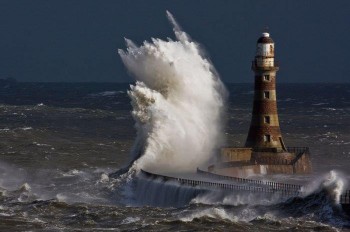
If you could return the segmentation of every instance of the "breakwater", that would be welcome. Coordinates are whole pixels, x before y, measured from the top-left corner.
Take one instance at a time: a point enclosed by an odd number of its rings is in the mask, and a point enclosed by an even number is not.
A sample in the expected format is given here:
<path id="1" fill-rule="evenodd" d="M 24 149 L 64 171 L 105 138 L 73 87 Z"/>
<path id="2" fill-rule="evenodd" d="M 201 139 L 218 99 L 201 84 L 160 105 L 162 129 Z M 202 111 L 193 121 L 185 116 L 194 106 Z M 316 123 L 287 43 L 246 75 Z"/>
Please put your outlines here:
<path id="1" fill-rule="evenodd" d="M 178 177 L 174 177 L 152 173 L 144 170 L 140 170 L 142 174 L 149 178 L 160 179 L 164 181 L 173 181 L 185 186 L 189 186 L 197 188 L 211 189 L 218 190 L 231 190 L 244 191 L 266 193 L 272 194 L 276 193 L 281 194 L 282 196 L 293 197 L 301 195 L 300 186 L 296 186 L 290 185 L 287 186 L 277 185 L 281 183 L 269 182 L 265 183 L 262 181 L 246 179 L 241 178 L 233 179 L 236 182 L 232 183 L 224 183 L 220 182 L 220 178 L 213 179 L 218 176 L 214 175 L 216 174 L 210 175 L 212 174 L 198 169 L 197 172 L 203 176 L 210 177 L 205 180 L 198 180 L 182 178 Z M 229 177 L 221 176 L 222 180 L 230 180 Z M 210 178 L 213 180 L 207 180 Z"/>

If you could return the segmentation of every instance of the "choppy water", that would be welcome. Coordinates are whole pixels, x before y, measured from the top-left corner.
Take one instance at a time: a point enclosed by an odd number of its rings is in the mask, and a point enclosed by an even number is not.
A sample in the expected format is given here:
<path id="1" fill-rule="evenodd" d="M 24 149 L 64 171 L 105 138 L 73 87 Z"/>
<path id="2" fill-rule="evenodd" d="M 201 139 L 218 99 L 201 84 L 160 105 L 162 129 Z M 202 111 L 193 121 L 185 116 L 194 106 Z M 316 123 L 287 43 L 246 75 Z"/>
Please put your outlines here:
<path id="1" fill-rule="evenodd" d="M 129 88 L 127 84 L 62 84 L 20 83 L 16 87 L 0 88 L 0 231 L 42 230 L 51 231 L 69 230 L 94 231 L 114 230 L 119 231 L 250 231 L 325 231 L 347 230 L 350 221 L 339 209 L 326 189 L 318 188 L 308 197 L 288 200 L 283 202 L 243 200 L 233 194 L 222 200 L 214 200 L 205 196 L 194 196 L 188 201 L 180 202 L 175 199 L 176 194 L 170 193 L 171 199 L 164 199 L 178 203 L 175 207 L 146 206 L 149 192 L 140 189 L 132 175 L 117 179 L 109 178 L 108 174 L 122 167 L 128 160 L 130 150 L 135 138 L 134 122 L 130 116 L 131 106 L 126 92 Z M 288 146 L 309 146 L 311 150 L 314 174 L 308 177 L 295 177 L 312 181 L 332 170 L 337 170 L 345 179 L 350 177 L 350 84 L 278 84 L 278 102 L 281 126 L 285 141 Z M 228 145 L 243 145 L 249 126 L 253 94 L 251 84 L 232 84 L 227 86 L 230 93 L 227 115 L 226 140 Z M 177 188 L 179 193 L 187 192 L 191 195 L 191 190 Z M 279 176 L 281 180 L 289 177 Z M 161 186 L 163 190 L 171 187 Z M 159 199 L 165 196 L 160 194 Z"/>

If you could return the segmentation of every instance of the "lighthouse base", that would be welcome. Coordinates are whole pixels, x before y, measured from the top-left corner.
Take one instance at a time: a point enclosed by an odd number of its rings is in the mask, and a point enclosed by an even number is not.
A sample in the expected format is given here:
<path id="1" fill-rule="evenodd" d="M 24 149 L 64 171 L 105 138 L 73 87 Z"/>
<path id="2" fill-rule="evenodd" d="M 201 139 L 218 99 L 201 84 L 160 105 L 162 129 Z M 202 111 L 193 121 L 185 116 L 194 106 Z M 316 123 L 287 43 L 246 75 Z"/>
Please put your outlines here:
<path id="1" fill-rule="evenodd" d="M 216 174 L 229 176 L 242 177 L 246 177 L 251 175 L 268 174 L 266 175 L 275 174 L 307 174 L 312 172 L 309 149 L 305 147 L 292 147 L 287 149 L 287 151 L 278 152 L 258 150 L 258 151 L 251 148 L 222 148 L 219 158 L 217 163 L 208 167 L 208 171 Z"/>

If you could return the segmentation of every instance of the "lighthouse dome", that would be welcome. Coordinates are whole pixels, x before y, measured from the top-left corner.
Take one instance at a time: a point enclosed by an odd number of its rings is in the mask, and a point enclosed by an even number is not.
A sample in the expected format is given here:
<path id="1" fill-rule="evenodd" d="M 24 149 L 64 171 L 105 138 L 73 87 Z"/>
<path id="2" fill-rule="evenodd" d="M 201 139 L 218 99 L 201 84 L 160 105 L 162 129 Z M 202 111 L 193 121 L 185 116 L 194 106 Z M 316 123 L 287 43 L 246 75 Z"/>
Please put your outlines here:
<path id="1" fill-rule="evenodd" d="M 274 42 L 270 36 L 270 34 L 266 32 L 262 33 L 262 36 L 258 39 L 257 43 L 274 43 Z"/>

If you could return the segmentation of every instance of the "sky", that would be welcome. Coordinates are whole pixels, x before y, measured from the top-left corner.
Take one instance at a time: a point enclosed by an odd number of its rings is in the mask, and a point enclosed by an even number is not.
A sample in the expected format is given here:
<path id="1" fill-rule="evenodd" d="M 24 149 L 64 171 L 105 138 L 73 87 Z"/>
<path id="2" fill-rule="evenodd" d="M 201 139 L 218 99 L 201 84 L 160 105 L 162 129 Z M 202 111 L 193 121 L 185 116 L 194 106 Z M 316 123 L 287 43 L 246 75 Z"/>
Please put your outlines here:
<path id="1" fill-rule="evenodd" d="M 280 70 L 277 74 L 278 82 L 338 82 L 350 82 L 349 72 L 350 62 L 350 0 L 344 0 L 226 0 L 137 0 L 0 0 L 0 78 L 13 77 L 19 81 L 32 82 L 132 82 L 117 53 L 118 48 L 125 48 L 124 36 L 139 44 L 154 37 L 164 39 L 174 37 L 171 27 L 166 17 L 166 9 L 171 12 L 185 31 L 196 41 L 200 43 L 205 49 L 224 82 L 231 83 L 253 83 L 254 75 L 249 66 L 254 56 L 256 41 L 267 26 L 272 37 L 275 42 L 276 58 L 279 62 Z"/>

